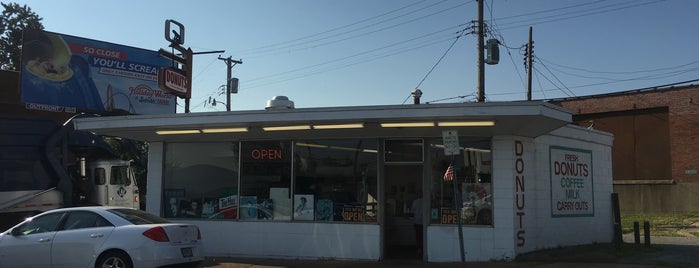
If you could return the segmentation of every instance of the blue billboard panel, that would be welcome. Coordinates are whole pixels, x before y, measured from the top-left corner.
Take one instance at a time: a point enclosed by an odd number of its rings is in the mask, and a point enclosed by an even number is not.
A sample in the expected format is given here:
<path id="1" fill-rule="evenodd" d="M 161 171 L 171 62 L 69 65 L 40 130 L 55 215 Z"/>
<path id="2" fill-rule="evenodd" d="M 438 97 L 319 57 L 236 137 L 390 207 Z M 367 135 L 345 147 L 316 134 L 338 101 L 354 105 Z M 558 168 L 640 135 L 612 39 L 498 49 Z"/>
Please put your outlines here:
<path id="1" fill-rule="evenodd" d="M 21 77 L 21 98 L 28 109 L 59 111 L 86 112 L 101 114 L 159 114 L 176 113 L 176 97 L 158 88 L 158 70 L 162 67 L 172 67 L 172 61 L 159 56 L 158 52 L 93 40 L 35 30 L 25 30 L 23 37 Z"/>

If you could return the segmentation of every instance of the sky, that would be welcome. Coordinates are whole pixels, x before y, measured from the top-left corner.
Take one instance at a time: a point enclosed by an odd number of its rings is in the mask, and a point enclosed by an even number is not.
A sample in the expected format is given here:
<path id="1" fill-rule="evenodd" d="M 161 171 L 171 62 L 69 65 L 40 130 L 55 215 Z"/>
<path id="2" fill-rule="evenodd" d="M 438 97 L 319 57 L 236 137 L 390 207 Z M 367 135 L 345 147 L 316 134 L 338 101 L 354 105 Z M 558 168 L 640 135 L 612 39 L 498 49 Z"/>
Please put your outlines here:
<path id="1" fill-rule="evenodd" d="M 417 88 L 422 90 L 422 103 L 456 103 L 476 101 L 478 84 L 477 39 L 473 29 L 478 17 L 477 1 L 471 0 L 205 0 L 198 1 L 164 0 L 69 0 L 63 1 L 29 0 L 7 1 L 29 6 L 41 18 L 46 31 L 151 50 L 167 49 L 169 44 L 165 39 L 165 21 L 171 19 L 185 25 L 185 41 L 183 46 L 199 54 L 194 56 L 191 113 L 225 111 L 227 66 L 219 57 L 243 61 L 232 67 L 232 76 L 239 79 L 239 92 L 231 96 L 231 110 L 261 110 L 273 96 L 287 96 L 297 108 L 412 104 L 411 92 Z M 601 94 L 670 85 L 699 84 L 699 0 L 485 0 L 484 20 L 489 30 L 485 40 L 496 39 L 500 42 L 500 59 L 498 65 L 485 65 L 485 98 L 487 102 L 526 100 L 527 81 L 523 47 L 528 41 L 529 26 L 533 28 L 534 60 L 532 75 L 532 100 L 543 100 Z M 184 112 L 184 100 L 178 99 L 177 113 Z M 225 53 L 205 53 L 221 50 Z"/>

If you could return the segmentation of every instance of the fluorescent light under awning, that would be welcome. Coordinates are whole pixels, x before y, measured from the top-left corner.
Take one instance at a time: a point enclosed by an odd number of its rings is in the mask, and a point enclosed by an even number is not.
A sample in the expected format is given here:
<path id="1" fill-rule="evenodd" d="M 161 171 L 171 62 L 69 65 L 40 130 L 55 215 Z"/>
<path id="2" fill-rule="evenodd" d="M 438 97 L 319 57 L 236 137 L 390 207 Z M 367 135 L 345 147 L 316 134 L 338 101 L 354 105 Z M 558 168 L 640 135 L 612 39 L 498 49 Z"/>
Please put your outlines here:
<path id="1" fill-rule="evenodd" d="M 450 122 L 446 121 L 448 122 L 438 122 L 437 125 L 441 127 L 466 127 L 485 126 L 494 126 L 496 122 L 492 121 L 458 121 Z"/>
<path id="2" fill-rule="evenodd" d="M 192 134 L 197 134 L 201 133 L 201 131 L 197 129 L 188 129 L 186 130 L 158 130 L 157 129 L 156 134 L 161 135 L 173 135 Z"/>

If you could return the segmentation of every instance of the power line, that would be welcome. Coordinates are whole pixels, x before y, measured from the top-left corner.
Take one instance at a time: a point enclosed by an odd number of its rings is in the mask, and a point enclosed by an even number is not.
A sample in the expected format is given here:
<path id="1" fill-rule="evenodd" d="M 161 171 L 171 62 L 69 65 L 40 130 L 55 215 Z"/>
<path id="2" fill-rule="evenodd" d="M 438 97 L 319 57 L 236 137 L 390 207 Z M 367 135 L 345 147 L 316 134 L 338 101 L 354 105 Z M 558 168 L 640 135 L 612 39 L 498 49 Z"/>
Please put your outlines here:
<path id="1" fill-rule="evenodd" d="M 540 18 L 536 18 L 508 23 L 503 24 L 507 25 L 520 23 L 539 20 L 547 18 L 558 17 L 563 17 L 561 18 L 553 19 L 536 22 L 526 23 L 514 26 L 507 28 L 502 29 L 507 30 L 521 27 L 547 23 L 559 21 L 600 14 L 605 13 L 647 5 L 664 1 L 666 0 L 658 0 L 650 2 L 642 3 L 632 5 L 624 6 L 616 8 L 603 10 L 595 12 L 587 12 L 623 4 L 634 3 L 638 1 L 631 1 L 624 3 L 619 4 L 615 4 L 583 11 L 579 11 L 562 14 L 548 16 Z M 562 16 L 572 15 L 567 17 Z"/>
<path id="2" fill-rule="evenodd" d="M 588 73 L 599 74 L 607 74 L 620 75 L 631 74 L 648 73 L 662 71 L 677 69 L 685 67 L 699 63 L 699 61 L 694 61 L 676 66 L 659 68 L 655 69 L 642 70 L 630 71 L 598 71 L 586 69 L 578 67 L 572 67 L 559 64 L 552 62 L 553 61 L 539 59 L 546 62 L 552 65 L 567 69 L 579 71 Z"/>
<path id="3" fill-rule="evenodd" d="M 441 43 L 450 40 L 455 37 L 450 38 L 445 40 L 439 40 L 426 44 L 418 46 L 408 48 L 401 50 L 395 51 L 381 55 L 373 56 L 375 57 L 357 60 L 345 64 L 334 66 L 329 67 L 324 69 L 313 71 L 293 77 L 279 80 L 267 83 L 250 86 L 246 86 L 245 89 L 255 88 L 272 84 L 275 84 L 288 81 L 310 76 L 320 74 L 325 72 L 332 71 L 344 68 L 373 61 L 403 53 L 433 45 Z"/>
<path id="4" fill-rule="evenodd" d="M 374 16 L 354 22 L 324 31 L 306 36 L 290 40 L 263 46 L 256 48 L 245 50 L 239 51 L 243 53 L 251 52 L 287 44 L 288 43 L 292 43 L 298 41 L 303 40 L 322 35 L 328 33 L 351 27 L 352 26 L 378 18 L 391 14 L 418 4 L 427 1 L 425 0 L 420 0 L 422 1 L 415 2 L 399 8 Z M 439 3 L 444 2 L 443 0 Z"/>
<path id="5" fill-rule="evenodd" d="M 408 44 L 414 41 L 427 38 L 435 35 L 449 31 L 459 26 L 453 26 L 441 30 L 398 42 L 381 47 L 365 51 L 347 56 L 334 59 L 330 60 L 320 63 L 302 67 L 278 73 L 250 79 L 245 80 L 251 82 L 276 77 L 283 75 L 307 70 L 322 66 L 329 65 L 335 63 L 362 56 L 366 56 L 370 58 L 361 60 L 361 62 L 365 62 L 370 61 L 372 57 L 384 57 L 380 55 L 368 55 L 371 53 L 379 51 L 386 50 L 390 48 L 394 48 L 401 45 Z M 430 42 L 429 45 L 441 42 L 445 40 L 440 40 L 437 42 L 430 40 L 426 40 Z M 396 54 L 394 50 L 388 54 L 394 55 Z M 450 40 L 455 37 L 449 37 L 448 40 Z M 406 52 L 413 49 L 407 50 L 402 50 Z"/>
<path id="6" fill-rule="evenodd" d="M 575 93 L 570 90 L 553 72 L 549 69 L 547 65 L 540 61 L 536 55 L 530 55 L 530 57 L 533 57 L 539 60 L 541 66 L 542 66 L 567 90 L 573 96 L 575 96 Z"/>
<path id="7" fill-rule="evenodd" d="M 419 85 L 416 85 L 415 89 L 418 89 L 421 85 L 437 66 L 444 58 L 453 47 L 459 39 L 461 37 L 465 35 L 464 32 L 466 30 L 462 30 L 462 32 L 458 35 L 447 49 L 438 60 L 427 73 L 418 84 Z"/>
<path id="8" fill-rule="evenodd" d="M 316 39 L 298 44 L 290 45 L 264 51 L 259 53 L 245 56 L 248 58 L 253 58 L 265 56 L 275 55 L 321 47 L 365 36 L 383 31 L 401 26 L 421 20 L 449 11 L 451 11 L 456 8 L 468 4 L 466 3 L 461 3 L 423 16 L 398 23 L 387 26 L 374 30 L 357 34 L 342 38 L 316 44 L 308 45 L 308 44 L 325 40 L 335 37 L 346 35 L 355 32 L 388 22 L 412 13 L 413 13 L 425 10 L 423 9 L 416 10 L 409 13 L 388 19 L 369 25 L 348 31 L 321 38 Z M 431 7 L 437 4 L 434 4 L 427 7 Z M 308 46 L 299 47 L 299 46 L 306 45 Z M 279 52 L 273 52 L 275 51 L 281 51 Z"/>
<path id="9" fill-rule="evenodd" d="M 566 96 L 571 97 L 571 95 L 567 92 L 562 89 L 555 83 L 550 79 L 542 73 L 541 72 L 538 68 L 533 68 L 534 71 L 542 76 L 546 80 L 554 86 L 558 90 L 565 94 Z"/>

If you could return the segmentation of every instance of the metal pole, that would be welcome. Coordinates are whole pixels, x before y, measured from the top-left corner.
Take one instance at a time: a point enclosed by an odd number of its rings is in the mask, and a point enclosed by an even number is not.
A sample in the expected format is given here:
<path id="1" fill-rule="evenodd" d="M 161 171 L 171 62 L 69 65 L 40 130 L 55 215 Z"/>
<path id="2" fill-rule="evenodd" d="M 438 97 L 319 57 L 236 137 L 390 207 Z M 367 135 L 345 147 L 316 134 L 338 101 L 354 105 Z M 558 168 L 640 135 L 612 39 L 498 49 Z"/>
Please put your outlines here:
<path id="1" fill-rule="evenodd" d="M 459 193 L 457 186 L 457 180 L 455 175 L 452 176 L 452 180 L 454 195 L 454 201 L 456 210 L 458 234 L 459 238 L 460 252 L 461 261 L 464 268 L 465 266 L 465 254 L 463 237 L 462 222 L 461 215 L 462 211 L 461 206 L 462 201 L 461 200 L 461 196 Z M 453 166 L 454 160 L 454 155 L 452 154 L 451 166 Z"/>
<path id="2" fill-rule="evenodd" d="M 484 33 L 483 10 L 483 2 L 486 0 L 478 0 L 478 43 L 477 47 L 478 51 L 478 91 L 477 102 L 484 102 L 485 98 L 485 75 L 484 50 Z"/>
<path id="3" fill-rule="evenodd" d="M 528 81 L 527 96 L 527 100 L 531 102 L 532 88 L 532 72 L 533 54 L 532 56 L 533 51 L 533 47 L 532 34 L 533 28 L 529 26 L 529 41 L 527 49 L 528 61 Z"/>

